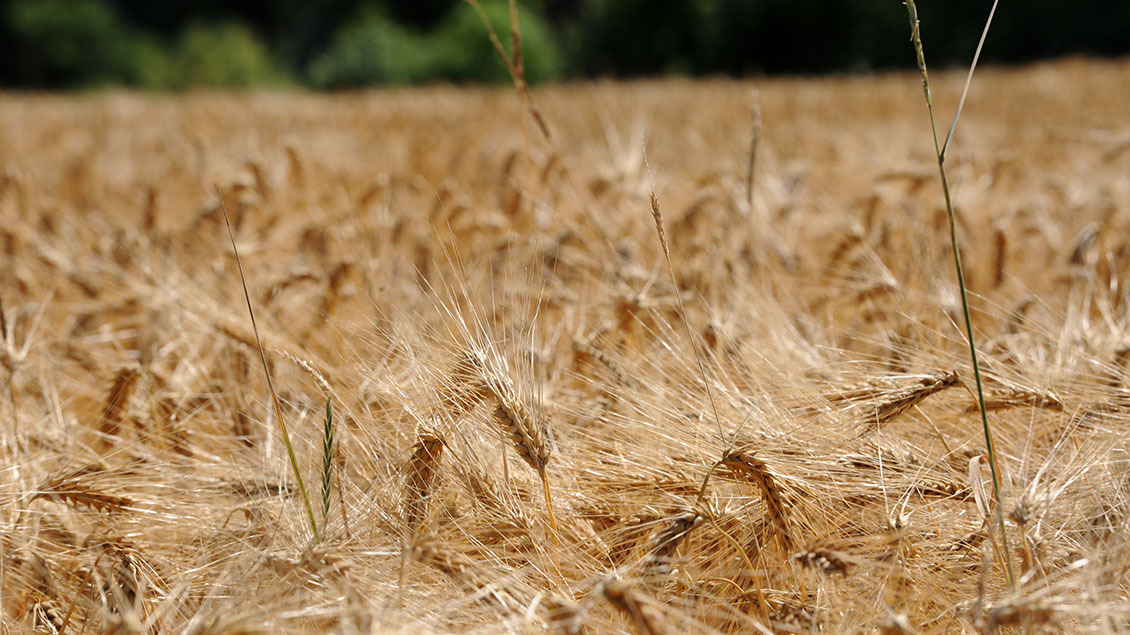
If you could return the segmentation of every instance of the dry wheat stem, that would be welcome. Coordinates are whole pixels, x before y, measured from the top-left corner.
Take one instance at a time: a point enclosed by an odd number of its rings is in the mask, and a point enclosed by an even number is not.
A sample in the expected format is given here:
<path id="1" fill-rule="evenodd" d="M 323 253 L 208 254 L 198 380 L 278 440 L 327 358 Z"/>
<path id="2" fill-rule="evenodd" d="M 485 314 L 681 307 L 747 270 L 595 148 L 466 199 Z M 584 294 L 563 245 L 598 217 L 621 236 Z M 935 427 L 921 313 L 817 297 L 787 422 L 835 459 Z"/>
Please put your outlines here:
<path id="1" fill-rule="evenodd" d="M 528 191 L 530 182 L 531 162 L 530 148 L 527 119 L 530 101 L 524 73 L 525 69 L 521 43 L 521 34 L 516 0 L 509 0 L 509 15 L 511 30 L 511 49 L 515 75 L 518 79 L 516 86 L 522 107 L 519 119 L 523 144 L 523 189 Z"/>
<path id="2" fill-rule="evenodd" d="M 81 597 L 92 580 L 95 571 L 99 565 L 102 558 L 106 555 L 107 551 L 102 551 L 96 559 L 93 565 L 88 569 L 86 574 L 68 608 L 58 628 L 58 633 L 63 633 L 69 623 Z"/>
<path id="3" fill-rule="evenodd" d="M 503 368 L 497 368 L 483 351 L 471 350 L 465 355 L 456 372 L 477 376 L 476 378 L 458 378 L 457 384 L 470 388 L 471 394 L 469 401 L 472 406 L 477 400 L 480 392 L 474 386 L 480 385 L 495 398 L 496 406 L 492 416 L 500 425 L 515 451 L 538 475 L 541 481 L 549 521 L 551 537 L 554 547 L 559 545 L 558 529 L 552 503 L 551 491 L 546 469 L 552 453 L 545 422 L 542 418 L 533 416 L 519 396 L 510 377 L 506 373 L 504 362 L 497 362 Z M 458 403 L 454 396 L 449 395 L 445 401 L 452 403 Z"/>
<path id="4" fill-rule="evenodd" d="M 102 492 L 87 485 L 81 481 L 81 474 L 55 476 L 40 486 L 32 496 L 29 502 L 41 498 L 56 498 L 68 504 L 82 506 L 103 513 L 111 513 L 125 511 L 134 504 L 130 498 Z"/>
<path id="5" fill-rule="evenodd" d="M 958 381 L 957 373 L 952 371 L 944 374 L 925 378 L 919 382 L 919 386 L 905 389 L 899 394 L 882 401 L 876 405 L 872 416 L 867 417 L 867 422 L 874 422 L 880 424 L 889 422 L 909 409 L 915 406 L 928 397 L 938 392 L 957 385 Z"/>
<path id="6" fill-rule="evenodd" d="M 666 525 L 657 535 L 653 545 L 645 557 L 644 562 L 649 569 L 660 576 L 666 576 L 672 569 L 671 563 L 681 545 L 704 518 L 698 512 L 688 511 L 676 515 L 669 519 Z"/>
<path id="7" fill-rule="evenodd" d="M 714 529 L 738 554 L 746 568 L 745 573 L 754 583 L 753 595 L 756 597 L 761 617 L 765 623 L 770 623 L 770 618 L 768 612 L 768 602 L 761 586 L 752 578 L 756 575 L 757 570 L 746 551 L 736 539 L 718 523 L 713 513 L 706 513 L 704 516 Z M 750 594 L 735 583 L 734 584 L 745 596 Z M 756 623 L 758 629 L 764 631 L 764 626 Z"/>
<path id="8" fill-rule="evenodd" d="M 489 19 L 477 0 L 463 0 L 472 7 L 482 22 L 492 44 L 505 66 L 520 96 L 524 111 L 531 114 L 546 140 L 551 140 L 551 133 L 539 109 L 537 109 L 529 95 L 528 85 L 524 75 L 524 64 L 521 54 L 521 36 L 518 24 L 517 8 L 514 0 L 510 0 L 509 6 L 511 25 L 512 46 L 515 53 L 513 59 L 505 50 Z M 524 143 L 526 150 L 527 162 L 529 159 L 528 137 L 526 133 L 524 114 L 521 124 Z"/>

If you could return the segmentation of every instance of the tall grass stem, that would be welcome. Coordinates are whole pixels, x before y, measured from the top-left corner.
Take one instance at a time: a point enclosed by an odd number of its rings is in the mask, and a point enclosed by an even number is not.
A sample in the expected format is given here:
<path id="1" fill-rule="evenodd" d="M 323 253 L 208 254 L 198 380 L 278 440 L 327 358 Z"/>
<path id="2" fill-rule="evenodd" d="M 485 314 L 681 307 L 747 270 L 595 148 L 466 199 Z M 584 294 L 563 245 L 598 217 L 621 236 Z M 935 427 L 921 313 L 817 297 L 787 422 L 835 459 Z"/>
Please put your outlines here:
<path id="1" fill-rule="evenodd" d="M 282 413 L 280 404 L 272 380 L 257 325 L 245 277 L 225 202 L 221 191 L 217 187 L 217 192 L 219 196 L 226 226 L 235 256 L 243 290 L 267 383 L 280 433 L 291 464 L 305 509 L 312 536 L 317 536 L 317 525 L 314 513 L 300 470 L 298 463 Z"/>
<path id="2" fill-rule="evenodd" d="M 1012 568 L 1008 542 L 1001 507 L 1000 478 L 995 448 L 987 414 L 968 301 L 968 296 L 957 237 L 956 221 L 945 168 L 945 153 L 952 138 L 971 82 L 973 73 L 996 8 L 994 3 L 977 49 L 955 117 L 944 146 L 939 141 L 916 6 L 913 0 L 906 0 L 912 38 L 922 79 L 924 96 L 927 104 L 946 208 L 955 267 L 962 305 L 963 316 L 970 353 L 979 407 L 991 473 L 998 525 L 1002 540 L 1005 564 L 1011 586 L 1015 586 L 1015 578 Z"/>

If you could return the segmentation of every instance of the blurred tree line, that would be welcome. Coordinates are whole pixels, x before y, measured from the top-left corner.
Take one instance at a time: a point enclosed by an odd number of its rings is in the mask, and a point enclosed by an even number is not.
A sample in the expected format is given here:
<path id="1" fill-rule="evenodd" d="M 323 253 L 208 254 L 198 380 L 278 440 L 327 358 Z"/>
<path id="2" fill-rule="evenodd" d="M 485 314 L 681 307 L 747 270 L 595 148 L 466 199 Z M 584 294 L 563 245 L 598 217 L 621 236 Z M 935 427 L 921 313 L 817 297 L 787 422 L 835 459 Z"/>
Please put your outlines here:
<path id="1" fill-rule="evenodd" d="M 69 88 L 116 84 L 161 90 L 203 86 L 238 87 L 297 84 L 328 90 L 385 84 L 507 81 L 507 74 L 488 39 L 480 17 L 462 0 L 72 0 L 0 0 L 0 87 Z M 528 79 L 534 81 L 601 76 L 626 77 L 673 73 L 731 75 L 863 71 L 913 66 L 906 13 L 901 0 L 835 0 L 824 2 L 789 0 L 521 0 L 521 24 Z M 1118 55 L 1130 52 L 1130 1 L 1092 0 L 1085 7 L 1060 0 L 1029 0 L 1000 7 L 985 52 L 985 60 L 1011 63 L 1067 54 Z M 919 0 L 928 60 L 934 67 L 968 63 L 992 0 Z M 509 49 L 507 0 L 481 0 L 481 8 Z"/>

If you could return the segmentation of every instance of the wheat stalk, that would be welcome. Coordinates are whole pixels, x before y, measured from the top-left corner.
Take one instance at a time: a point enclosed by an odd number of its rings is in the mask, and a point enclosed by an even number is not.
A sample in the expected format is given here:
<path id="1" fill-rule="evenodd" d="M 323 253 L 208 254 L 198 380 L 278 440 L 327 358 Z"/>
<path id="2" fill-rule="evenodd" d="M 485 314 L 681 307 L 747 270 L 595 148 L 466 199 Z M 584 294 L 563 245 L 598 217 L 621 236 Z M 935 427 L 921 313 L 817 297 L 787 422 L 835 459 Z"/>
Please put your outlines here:
<path id="1" fill-rule="evenodd" d="M 632 387 L 632 382 L 615 361 L 608 354 L 589 343 L 575 338 L 572 343 L 573 350 L 579 355 L 585 356 L 600 363 L 609 373 L 614 384 L 621 386 Z"/>
<path id="2" fill-rule="evenodd" d="M 1018 389 L 1011 389 L 1005 392 L 991 395 L 985 400 L 985 408 L 990 411 L 1021 407 L 1031 407 L 1060 412 L 1064 411 L 1064 403 L 1054 394 L 1049 392 Z M 978 412 L 979 404 L 973 404 L 964 411 L 968 414 L 972 414 Z"/>
<path id="3" fill-rule="evenodd" d="M 797 562 L 806 568 L 812 569 L 827 574 L 834 574 L 847 575 L 852 565 L 856 563 L 858 559 L 845 553 L 820 545 L 815 545 L 791 556 L 791 559 Z"/>
<path id="4" fill-rule="evenodd" d="M 551 530 L 551 538 L 555 546 L 559 544 L 558 529 L 553 509 L 550 486 L 546 469 L 551 455 L 551 451 L 545 427 L 538 419 L 533 417 L 524 405 L 512 392 L 496 392 L 498 405 L 493 414 L 496 420 L 505 430 L 513 447 L 525 462 L 538 473 L 541 482 Z"/>
<path id="5" fill-rule="evenodd" d="M 752 107 L 751 105 L 752 126 L 746 180 L 747 211 L 752 215 L 754 207 L 754 183 L 756 160 L 762 132 L 761 110 L 757 92 L 755 88 L 751 93 Z"/>
<path id="6" fill-rule="evenodd" d="M 658 533 L 652 546 L 644 560 L 645 566 L 655 573 L 661 576 L 667 575 L 671 569 L 671 562 L 680 546 L 703 520 L 703 516 L 696 511 L 685 511 L 670 518 L 663 529 Z"/>
<path id="7" fill-rule="evenodd" d="M 702 357 L 690 326 L 678 281 L 673 266 L 659 203 L 652 184 L 649 194 L 652 216 L 661 245 L 665 261 L 673 284 L 680 316 L 697 364 L 718 430 L 720 439 L 724 436 L 722 432 L 722 423 Z M 647 163 L 645 149 L 644 160 L 650 177 L 650 168 Z"/>
<path id="8" fill-rule="evenodd" d="M 866 417 L 865 422 L 880 424 L 889 422 L 935 393 L 957 385 L 958 379 L 956 372 L 952 372 L 923 378 L 918 385 L 904 388 L 875 405 L 872 414 Z"/>
<path id="9" fill-rule="evenodd" d="M 521 55 L 521 37 L 518 21 L 516 4 L 511 0 L 509 7 L 510 12 L 512 44 L 515 54 L 513 58 L 507 53 L 487 15 L 477 0 L 464 0 L 475 11 L 487 32 L 489 38 L 496 51 L 507 70 L 517 90 L 526 111 L 531 114 L 546 140 L 551 140 L 551 133 L 543 117 L 532 101 L 524 75 L 524 65 Z M 526 139 L 525 124 L 523 117 L 522 126 L 523 138 Z"/>

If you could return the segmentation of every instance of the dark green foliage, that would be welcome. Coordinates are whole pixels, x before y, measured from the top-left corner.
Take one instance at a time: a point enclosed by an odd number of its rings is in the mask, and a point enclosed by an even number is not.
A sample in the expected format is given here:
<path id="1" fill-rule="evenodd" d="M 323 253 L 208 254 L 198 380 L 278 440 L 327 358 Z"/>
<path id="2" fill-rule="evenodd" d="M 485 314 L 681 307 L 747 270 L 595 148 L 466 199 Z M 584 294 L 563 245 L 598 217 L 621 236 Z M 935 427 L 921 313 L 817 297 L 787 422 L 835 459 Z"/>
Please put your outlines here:
<path id="1" fill-rule="evenodd" d="M 240 88 L 281 82 L 284 76 L 275 67 L 267 49 L 245 25 L 232 22 L 211 25 L 199 24 L 190 25 L 181 36 L 176 52 L 176 70 L 177 84 L 182 87 L 196 86 Z"/>
<path id="2" fill-rule="evenodd" d="M 175 87 L 181 78 L 168 49 L 160 39 L 148 34 L 128 38 L 123 44 L 126 62 L 122 65 L 122 72 L 117 81 L 124 84 L 154 90 L 163 90 Z"/>
<path id="3" fill-rule="evenodd" d="M 174 46 L 154 33 L 135 28 L 124 22 L 109 3 L 95 0 L 14 0 L 4 8 L 5 29 L 13 32 L 12 43 L 18 63 L 8 74 L 13 84 L 38 87 L 80 87 L 110 84 L 122 84 L 151 89 L 183 88 L 192 86 L 245 87 L 282 82 L 286 75 L 277 69 L 266 46 L 243 23 L 227 22 L 213 24 L 193 23 L 184 29 Z"/>
<path id="4" fill-rule="evenodd" d="M 464 5 L 454 9 L 447 18 L 430 36 L 430 48 L 434 51 L 433 76 L 440 79 L 459 82 L 504 82 L 510 79 L 505 66 L 489 39 L 483 21 L 470 6 Z M 519 12 L 526 81 L 533 83 L 553 79 L 560 73 L 562 62 L 548 26 L 538 13 L 524 6 Z M 505 0 L 486 0 L 479 3 L 508 55 L 512 56 L 508 5 Z"/>
<path id="5" fill-rule="evenodd" d="M 123 26 L 112 9 L 95 0 L 19 0 L 7 5 L 4 18 L 15 35 L 13 42 L 19 62 L 16 76 L 31 86 L 76 85 L 93 85 L 115 80 L 121 77 L 128 62 L 127 43 L 123 41 Z"/>
<path id="6" fill-rule="evenodd" d="M 360 19 L 345 26 L 339 31 L 329 49 L 312 63 L 307 76 L 313 86 L 323 89 L 353 88 L 369 85 L 389 83 L 397 84 L 422 82 L 432 76 L 432 55 L 421 35 L 395 22 L 382 12 L 371 11 L 364 14 Z"/>
<path id="7" fill-rule="evenodd" d="M 444 20 L 429 32 L 421 33 L 399 24 L 382 11 L 367 11 L 358 19 L 342 28 L 327 51 L 316 59 L 309 68 L 308 79 L 313 86 L 324 89 L 352 88 L 377 84 L 409 84 L 433 81 L 468 82 L 508 82 L 510 78 L 505 66 L 491 42 L 482 20 L 469 5 L 462 4 L 453 8 Z M 562 64 L 549 28 L 539 14 L 528 8 L 522 8 L 519 13 L 526 78 L 532 83 L 552 79 L 559 75 Z M 504 0 L 490 0 L 480 3 L 485 14 L 509 54 L 511 41 L 508 5 Z"/>
<path id="8" fill-rule="evenodd" d="M 204 85 L 236 87 L 276 83 L 294 75 L 321 89 L 433 82 L 505 82 L 509 78 L 474 11 L 463 0 L 325 0 L 319 3 L 289 0 L 0 0 L 0 86 L 59 88 L 120 84 L 159 89 Z M 840 0 L 815 4 L 785 0 L 524 0 L 520 1 L 528 80 L 537 82 L 559 77 L 636 76 L 666 73 L 732 75 L 858 71 L 907 67 L 901 0 Z M 1012 63 L 1072 53 L 1114 55 L 1130 53 L 1124 25 L 1130 24 L 1130 1 L 1093 0 L 1085 13 L 1059 0 L 1035 0 L 1001 7 L 984 60 Z M 936 67 L 952 67 L 967 64 L 989 6 L 985 0 L 932 0 L 919 6 L 923 35 Z M 488 0 L 482 4 L 504 46 L 510 47 L 507 0 Z"/>
<path id="9" fill-rule="evenodd" d="M 585 75 L 642 75 L 670 72 L 692 72 L 696 70 L 696 61 L 701 57 L 709 20 L 717 2 L 686 2 L 679 0 L 590 0 L 576 23 L 568 31 L 568 46 L 574 70 Z"/>

